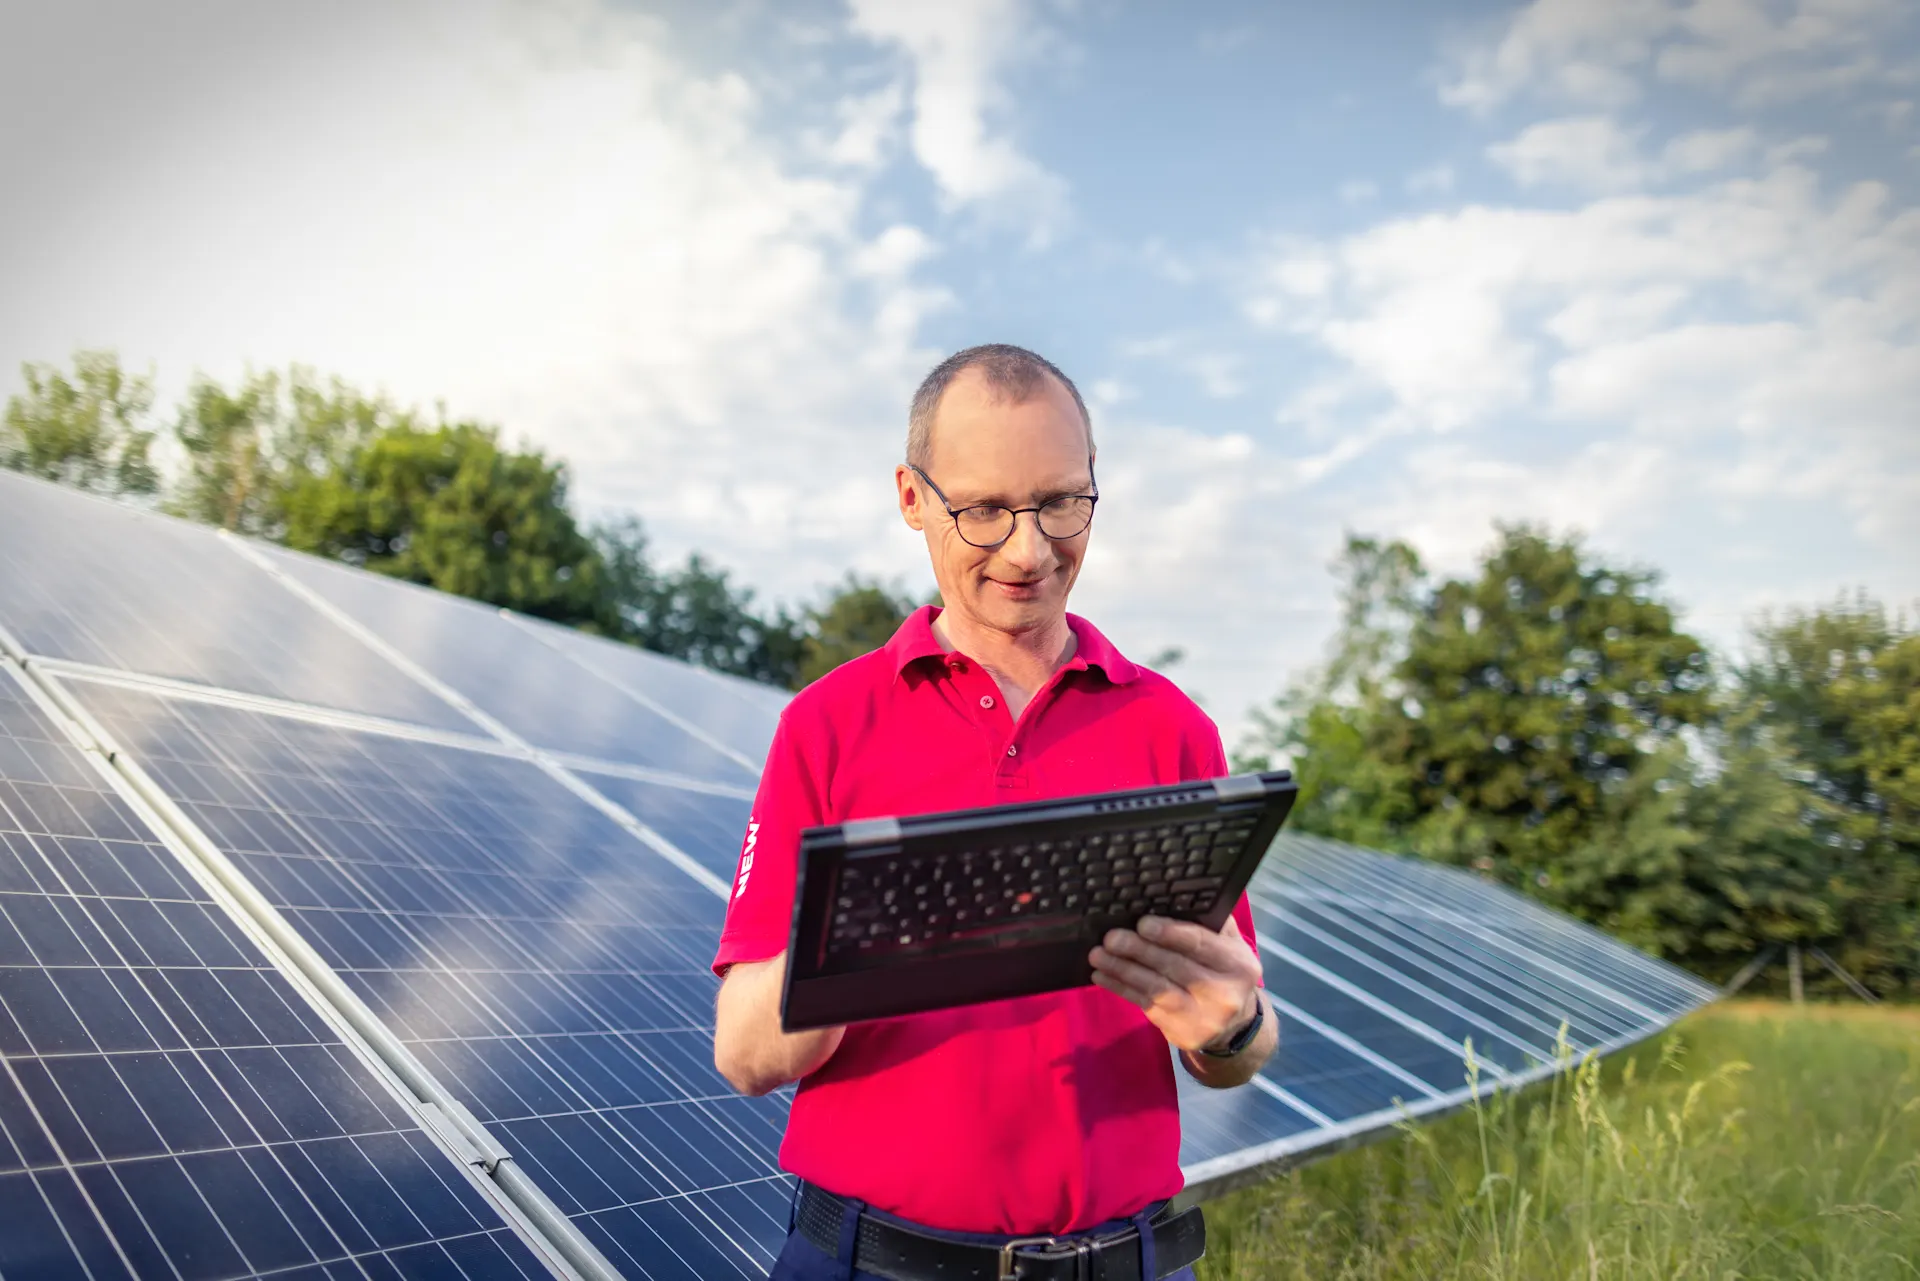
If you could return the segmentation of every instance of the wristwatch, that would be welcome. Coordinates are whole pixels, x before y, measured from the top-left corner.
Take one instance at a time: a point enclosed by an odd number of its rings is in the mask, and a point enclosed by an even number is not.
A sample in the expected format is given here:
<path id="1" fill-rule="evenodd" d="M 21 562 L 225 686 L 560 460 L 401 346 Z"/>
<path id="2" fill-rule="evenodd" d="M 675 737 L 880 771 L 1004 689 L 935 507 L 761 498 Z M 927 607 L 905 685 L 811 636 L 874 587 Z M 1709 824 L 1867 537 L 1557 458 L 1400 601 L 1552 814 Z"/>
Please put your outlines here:
<path id="1" fill-rule="evenodd" d="M 1203 1056 L 1219 1059 L 1230 1059 L 1242 1052 L 1255 1040 L 1263 1024 L 1265 1015 L 1265 1004 L 1255 993 L 1256 1010 L 1254 1016 L 1228 1043 L 1224 1049 L 1215 1050 L 1203 1046 L 1197 1051 Z"/>

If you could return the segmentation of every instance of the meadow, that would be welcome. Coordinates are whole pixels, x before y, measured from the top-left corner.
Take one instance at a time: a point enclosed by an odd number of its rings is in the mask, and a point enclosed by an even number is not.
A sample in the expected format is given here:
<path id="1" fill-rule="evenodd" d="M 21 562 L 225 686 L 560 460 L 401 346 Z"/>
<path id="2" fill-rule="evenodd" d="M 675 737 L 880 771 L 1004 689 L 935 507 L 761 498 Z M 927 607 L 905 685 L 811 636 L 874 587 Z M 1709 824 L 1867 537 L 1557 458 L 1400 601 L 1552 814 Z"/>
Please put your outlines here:
<path id="1" fill-rule="evenodd" d="M 1842 1281 L 1920 1277 L 1920 1009 L 1740 1001 L 1703 1010 L 1656 1039 L 1606 1061 L 1570 1062 L 1556 1079 L 1309 1166 L 1209 1204 L 1209 1255 L 1197 1271 L 1202 1281 L 1383 1281 L 1801 1278 Z"/>

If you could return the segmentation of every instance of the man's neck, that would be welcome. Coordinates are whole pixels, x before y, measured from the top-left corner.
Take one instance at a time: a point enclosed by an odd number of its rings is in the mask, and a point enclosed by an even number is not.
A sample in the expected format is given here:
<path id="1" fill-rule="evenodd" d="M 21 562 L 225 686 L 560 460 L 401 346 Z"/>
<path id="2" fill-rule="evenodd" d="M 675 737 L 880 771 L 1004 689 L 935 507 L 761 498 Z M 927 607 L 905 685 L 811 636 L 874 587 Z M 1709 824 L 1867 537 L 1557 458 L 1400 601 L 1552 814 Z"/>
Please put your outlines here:
<path id="1" fill-rule="evenodd" d="M 1073 655 L 1078 641 L 1063 615 L 1044 627 L 1020 633 L 1008 633 L 976 624 L 952 610 L 945 610 L 933 620 L 932 631 L 943 648 L 962 652 L 986 669 L 1000 688 L 1009 712 L 1017 718 L 1034 696 Z"/>

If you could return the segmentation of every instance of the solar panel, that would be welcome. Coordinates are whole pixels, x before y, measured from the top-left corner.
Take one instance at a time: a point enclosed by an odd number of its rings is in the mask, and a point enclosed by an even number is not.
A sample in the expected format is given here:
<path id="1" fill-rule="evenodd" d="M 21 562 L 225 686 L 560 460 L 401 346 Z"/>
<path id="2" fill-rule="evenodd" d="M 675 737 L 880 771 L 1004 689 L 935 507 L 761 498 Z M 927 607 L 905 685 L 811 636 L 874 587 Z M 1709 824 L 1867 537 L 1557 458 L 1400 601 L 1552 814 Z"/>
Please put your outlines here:
<path id="1" fill-rule="evenodd" d="M 563 656 L 528 627 L 516 625 L 496 609 L 408 584 L 401 584 L 308 557 L 275 550 L 267 555 L 279 570 L 447 684 L 515 734 L 540 747 L 640 765 L 705 779 L 751 785 L 765 755 L 750 757 L 707 733 L 701 722 L 651 705 L 633 690 Z M 731 706 L 741 701 L 716 685 L 707 702 Z"/>
<path id="2" fill-rule="evenodd" d="M 116 1232 L 175 1263 L 189 1222 L 221 1243 L 180 1271 L 261 1271 L 246 1238 L 271 1204 L 330 1277 L 438 1270 L 537 1274 L 558 1249 L 582 1268 L 655 1279 L 762 1276 L 784 1232 L 790 1184 L 774 1164 L 787 1098 L 739 1099 L 711 1068 L 712 952 L 764 749 L 788 695 L 540 622 L 0 474 L 0 648 L 26 661 L 26 680 L 103 723 L 122 787 L 153 788 L 172 842 L 227 867 L 234 900 L 214 900 L 33 707 L 1 699 L 0 856 L 0 973 L 6 983 L 113 986 L 163 973 L 182 1010 L 218 1022 L 216 997 L 239 982 L 279 1020 L 272 1035 L 49 1055 L 0 986 L 0 1058 L 22 1055 L 41 1094 L 91 1066 L 265 1052 L 339 1064 L 301 1088 L 345 1091 L 335 1128 L 189 1151 L 151 1120 L 163 1151 L 99 1147 L 142 1132 L 78 1114 L 45 1120 L 16 1070 L 0 1084 L 0 1275 L 113 1275 L 144 1269 Z M 1286 834 L 1250 889 L 1282 1046 L 1250 1088 L 1212 1092 L 1181 1078 L 1184 1170 L 1201 1193 L 1465 1101 L 1468 1041 L 1489 1085 L 1518 1085 L 1549 1070 L 1562 1023 L 1575 1053 L 1630 1044 L 1714 995 L 1707 985 L 1470 873 Z M 261 1160 L 330 1143 L 382 1153 L 401 1207 L 390 1213 L 370 1180 L 348 1181 L 357 1213 L 425 1236 L 322 1237 L 285 1207 L 345 1179 L 318 1162 L 268 1183 Z M 510 1158 L 486 1182 L 430 1138 L 392 1081 L 471 1109 Z M 246 961 L 120 964 L 100 949 L 147 945 L 162 926 L 222 940 Z M 171 1206 L 167 1191 L 128 1190 L 139 1162 L 170 1162 L 198 1199 L 154 1229 L 120 1207 Z M 14 865 L 51 849 L 86 882 L 17 881 Z M 31 951 L 57 926 L 72 929 L 88 962 L 64 968 Z M 269 935 L 303 956 L 303 987 L 253 943 Z M 275 1094 L 247 1125 L 294 1124 L 299 1096 Z M 70 1133 L 86 1160 L 52 1146 Z M 565 1246 L 569 1222 L 592 1247 Z M 41 999 L 28 1023 L 59 1010 Z"/>
<path id="3" fill-rule="evenodd" d="M 0 469 L 0 620 L 26 651 L 43 657 L 101 666 L 451 729 L 473 730 L 472 723 L 317 613 L 231 549 L 228 541 L 207 528 L 99 500 Z"/>
<path id="4" fill-rule="evenodd" d="M 1523 1084 L 1554 1070 L 1563 1024 L 1568 1054 L 1577 1057 L 1639 1040 L 1714 997 L 1716 989 L 1503 888 L 1456 869 L 1381 854 L 1310 836 L 1282 834 L 1250 888 L 1268 990 L 1281 1016 L 1282 1044 L 1254 1086 L 1310 1121 L 1303 1129 L 1261 1131 L 1223 1123 L 1215 1115 L 1230 1110 L 1213 1091 L 1183 1089 L 1183 1163 L 1192 1186 L 1220 1185 L 1250 1169 L 1299 1159 L 1351 1136 L 1390 1127 L 1404 1117 L 1430 1115 L 1467 1102 L 1469 1047 L 1486 1086 Z"/>
<path id="5" fill-rule="evenodd" d="M 787 691 L 679 663 L 631 646 L 561 627 L 515 616 L 515 621 L 564 654 L 615 685 L 700 728 L 754 762 L 755 769 L 764 760 L 781 712 L 790 696 Z"/>
<path id="6" fill-rule="evenodd" d="M 763 1276 L 784 1226 L 789 1187 L 774 1167 L 785 1102 L 738 1098 L 712 1067 L 710 958 L 724 903 L 534 766 L 519 760 L 91 685 L 79 692 L 85 705 L 351 987 L 484 1124 L 617 1266 L 634 1278 Z"/>
<path id="7" fill-rule="evenodd" d="M 724 882 L 732 881 L 751 810 L 752 794 L 746 790 L 697 790 L 644 778 L 612 774 L 583 766 L 575 772 L 593 788 L 628 809 Z"/>
<path id="8" fill-rule="evenodd" d="M 8 1277 L 226 1276 L 305 1268 L 312 1275 L 380 1277 L 423 1274 L 524 1279 L 548 1272 L 453 1160 L 432 1141 L 394 1093 L 318 1014 L 23 692 L 9 666 L 0 677 L 0 1275 Z"/>

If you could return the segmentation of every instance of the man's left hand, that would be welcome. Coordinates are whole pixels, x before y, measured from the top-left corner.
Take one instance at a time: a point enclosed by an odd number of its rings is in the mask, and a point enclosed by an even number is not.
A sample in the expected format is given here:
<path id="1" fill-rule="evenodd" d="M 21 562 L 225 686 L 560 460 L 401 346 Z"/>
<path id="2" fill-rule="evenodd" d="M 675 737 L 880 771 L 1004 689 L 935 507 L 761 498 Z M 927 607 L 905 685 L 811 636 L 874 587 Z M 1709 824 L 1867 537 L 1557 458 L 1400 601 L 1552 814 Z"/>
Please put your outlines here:
<path id="1" fill-rule="evenodd" d="M 1113 929 L 1090 954 L 1094 983 L 1139 1006 L 1175 1047 L 1189 1052 L 1218 1047 L 1254 1017 L 1262 966 L 1230 917 L 1220 932 L 1209 930 L 1200 924 L 1147 915 L 1135 930 Z"/>

